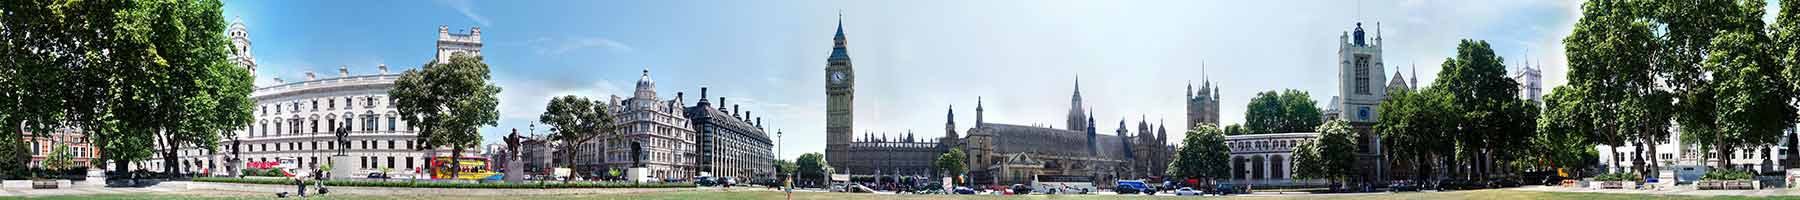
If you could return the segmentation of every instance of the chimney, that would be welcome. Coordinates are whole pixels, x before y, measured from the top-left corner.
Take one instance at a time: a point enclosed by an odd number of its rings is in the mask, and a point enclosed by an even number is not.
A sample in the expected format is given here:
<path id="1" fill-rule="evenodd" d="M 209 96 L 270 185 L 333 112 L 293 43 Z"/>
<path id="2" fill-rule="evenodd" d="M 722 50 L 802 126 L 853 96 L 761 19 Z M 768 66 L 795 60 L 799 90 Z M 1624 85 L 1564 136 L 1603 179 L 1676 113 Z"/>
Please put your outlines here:
<path id="1" fill-rule="evenodd" d="M 683 92 L 677 92 L 677 99 L 676 97 L 677 102 L 682 102 L 682 100 L 685 100 Z"/>
<path id="2" fill-rule="evenodd" d="M 719 103 L 720 107 L 717 109 L 722 111 L 720 112 L 724 112 L 726 109 L 725 105 L 729 105 L 727 104 L 726 103 L 726 97 L 719 97 Z"/>
<path id="3" fill-rule="evenodd" d="M 384 64 L 379 64 L 378 67 L 379 71 L 381 75 L 385 75 L 388 74 L 388 69 L 386 65 Z"/>
<path id="4" fill-rule="evenodd" d="M 340 65 L 340 67 L 338 71 L 340 72 L 340 77 L 346 77 L 349 75 L 347 65 Z"/>
<path id="5" fill-rule="evenodd" d="M 740 116 L 740 117 L 742 116 L 738 114 L 739 109 L 739 105 L 733 104 L 732 107 L 732 114 L 735 116 Z"/>
<path id="6" fill-rule="evenodd" d="M 709 97 L 707 97 L 707 93 L 708 89 L 705 87 L 701 87 L 700 89 L 701 91 L 700 95 L 701 95 L 699 99 L 701 99 L 701 101 L 703 101 Z"/>
<path id="7" fill-rule="evenodd" d="M 745 111 L 745 113 L 744 117 L 746 121 L 747 121 L 752 118 L 751 112 L 749 111 Z"/>
<path id="8" fill-rule="evenodd" d="M 761 118 L 759 117 L 758 116 L 755 120 L 755 126 L 759 128 L 760 129 L 762 127 Z"/>
<path id="9" fill-rule="evenodd" d="M 316 76 L 315 76 L 314 72 L 310 71 L 306 71 L 305 73 L 305 77 L 306 75 L 308 81 L 311 81 L 316 80 Z"/>

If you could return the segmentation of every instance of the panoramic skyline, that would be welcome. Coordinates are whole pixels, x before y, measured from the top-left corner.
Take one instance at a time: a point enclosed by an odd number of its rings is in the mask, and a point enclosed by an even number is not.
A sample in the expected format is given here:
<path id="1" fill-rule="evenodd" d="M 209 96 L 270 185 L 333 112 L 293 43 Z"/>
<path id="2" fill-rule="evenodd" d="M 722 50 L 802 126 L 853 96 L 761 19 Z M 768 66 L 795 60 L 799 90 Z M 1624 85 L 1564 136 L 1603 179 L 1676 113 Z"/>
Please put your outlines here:
<path id="1" fill-rule="evenodd" d="M 485 40 L 484 54 L 502 91 L 499 126 L 481 129 L 488 145 L 515 127 L 524 134 L 552 96 L 573 95 L 604 99 L 612 95 L 628 96 L 640 70 L 648 69 L 661 99 L 673 98 L 676 91 L 690 93 L 690 106 L 702 86 L 764 119 L 767 129 L 784 131 L 781 159 L 824 150 L 824 67 L 840 12 L 857 75 L 855 133 L 872 132 L 903 137 L 909 129 L 919 138 L 941 137 L 946 107 L 954 107 L 959 133 L 973 125 L 976 98 L 982 98 L 988 122 L 1062 127 L 1076 76 L 1081 78 L 1083 100 L 1093 112 L 1101 134 L 1112 134 L 1118 120 L 1134 125 L 1141 119 L 1169 123 L 1173 142 L 1186 130 L 1182 97 L 1185 84 L 1211 80 L 1223 87 L 1221 123 L 1242 124 L 1245 103 L 1257 92 L 1292 88 L 1309 92 L 1322 109 L 1335 94 L 1336 38 L 1361 21 L 1372 35 L 1380 28 L 1387 70 L 1410 76 L 1416 63 L 1420 83 L 1429 84 L 1460 38 L 1487 40 L 1508 63 L 1510 74 L 1524 61 L 1543 66 L 1545 92 L 1564 82 L 1563 42 L 1578 15 L 1580 2 L 1547 0 L 1510 2 L 1366 1 L 1281 2 L 1206 2 L 1166 1 L 1090 2 L 985 1 L 857 2 L 804 1 L 762 2 L 563 2 L 530 5 L 471 1 L 398 2 L 338 1 L 300 2 L 226 1 L 226 20 L 242 17 L 259 60 L 258 86 L 267 86 L 275 78 L 301 81 L 306 70 L 328 77 L 342 64 L 354 74 L 374 73 L 376 64 L 386 64 L 396 72 L 416 68 L 431 58 L 436 26 L 447 25 L 455 32 L 481 26 Z"/>

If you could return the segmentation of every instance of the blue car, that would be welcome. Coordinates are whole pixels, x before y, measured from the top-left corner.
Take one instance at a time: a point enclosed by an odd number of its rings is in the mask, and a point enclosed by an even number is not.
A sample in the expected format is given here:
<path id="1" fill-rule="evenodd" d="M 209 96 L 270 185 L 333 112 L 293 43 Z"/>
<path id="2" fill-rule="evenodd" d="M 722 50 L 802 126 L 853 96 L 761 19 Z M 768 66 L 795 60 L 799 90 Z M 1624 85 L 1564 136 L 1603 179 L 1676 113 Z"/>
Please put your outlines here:
<path id="1" fill-rule="evenodd" d="M 954 188 L 954 193 L 957 194 L 976 194 L 976 191 L 970 188 L 966 187 L 960 187 L 960 186 Z"/>
<path id="2" fill-rule="evenodd" d="M 1116 193 L 1121 194 L 1140 194 L 1153 195 L 1156 191 L 1155 189 L 1150 187 L 1142 181 L 1130 181 L 1122 180 L 1117 182 L 1115 189 L 1114 189 Z"/>

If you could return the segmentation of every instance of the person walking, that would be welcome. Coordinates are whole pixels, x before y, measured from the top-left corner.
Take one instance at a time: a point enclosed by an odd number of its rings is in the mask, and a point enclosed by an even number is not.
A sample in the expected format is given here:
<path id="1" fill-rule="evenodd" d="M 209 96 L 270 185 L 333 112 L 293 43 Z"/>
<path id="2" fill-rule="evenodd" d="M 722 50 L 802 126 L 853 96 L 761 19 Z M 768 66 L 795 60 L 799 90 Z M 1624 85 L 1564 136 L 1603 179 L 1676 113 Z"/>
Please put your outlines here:
<path id="1" fill-rule="evenodd" d="M 297 195 L 301 197 L 306 197 L 306 186 L 304 181 L 308 175 L 308 172 L 301 170 L 296 170 L 293 176 L 293 180 L 297 187 Z"/>

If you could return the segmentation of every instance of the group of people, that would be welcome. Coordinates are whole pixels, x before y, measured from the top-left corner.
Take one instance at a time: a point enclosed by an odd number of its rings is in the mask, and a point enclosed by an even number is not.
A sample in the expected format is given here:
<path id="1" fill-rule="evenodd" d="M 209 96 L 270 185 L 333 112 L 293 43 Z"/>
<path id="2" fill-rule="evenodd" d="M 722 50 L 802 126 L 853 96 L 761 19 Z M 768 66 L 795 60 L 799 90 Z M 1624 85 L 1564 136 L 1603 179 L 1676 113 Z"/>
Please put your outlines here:
<path id="1" fill-rule="evenodd" d="M 317 189 L 317 194 L 325 194 L 329 192 L 323 185 L 324 178 L 329 176 L 329 172 L 321 172 L 315 166 L 310 169 L 302 170 L 294 170 L 290 178 L 297 187 L 296 196 L 305 197 L 307 189 L 307 181 L 312 180 L 314 185 Z M 285 192 L 276 194 L 281 198 L 285 198 L 289 195 Z"/>

